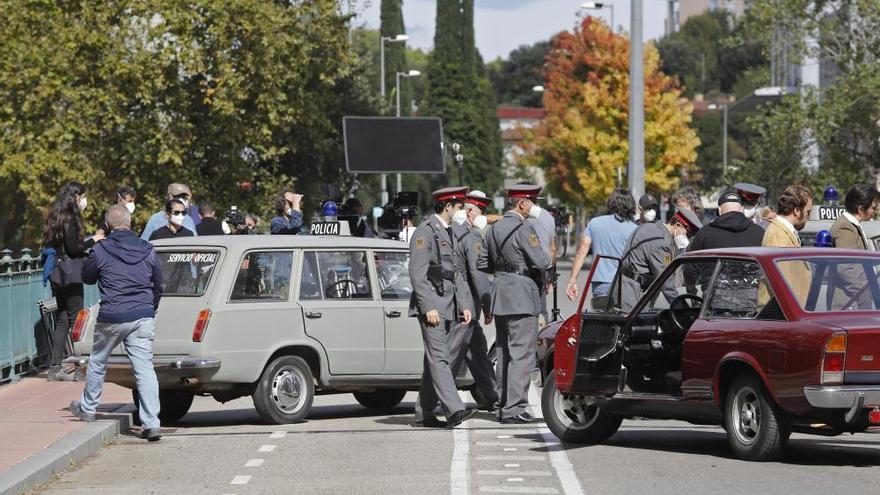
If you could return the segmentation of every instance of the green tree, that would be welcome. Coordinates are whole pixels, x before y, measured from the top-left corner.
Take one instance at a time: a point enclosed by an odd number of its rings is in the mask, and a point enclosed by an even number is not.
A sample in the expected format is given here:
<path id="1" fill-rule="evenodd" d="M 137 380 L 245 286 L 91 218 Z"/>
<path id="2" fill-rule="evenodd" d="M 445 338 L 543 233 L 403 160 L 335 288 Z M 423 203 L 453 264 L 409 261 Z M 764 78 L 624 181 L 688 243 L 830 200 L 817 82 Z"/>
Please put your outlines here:
<path id="1" fill-rule="evenodd" d="M 17 214 L 17 223 L 4 225 L 2 244 L 35 245 L 42 227 L 43 211 L 61 185 L 70 179 L 87 183 L 94 207 L 85 212 L 92 227 L 117 186 L 132 185 L 141 192 L 135 222 L 142 224 L 150 213 L 159 209 L 167 182 L 190 183 L 198 200 L 207 198 L 222 208 L 230 203 L 267 216 L 270 198 L 282 184 L 295 181 L 315 206 L 320 182 L 344 184 L 349 180 L 342 168 L 341 116 L 375 111 L 377 101 L 369 95 L 362 62 L 348 49 L 348 18 L 339 14 L 336 1 L 284 2 L 151 0 L 142 2 L 67 2 L 56 0 L 23 3 L 3 0 L 4 29 L 0 31 L 0 182 L 0 209 Z"/>
<path id="2" fill-rule="evenodd" d="M 498 102 L 502 104 L 538 108 L 542 106 L 541 93 L 536 92 L 531 88 L 544 83 L 543 72 L 545 59 L 551 47 L 551 41 L 541 41 L 531 45 L 523 45 L 512 51 L 506 60 L 497 59 L 488 65 L 488 73 L 496 94 Z"/>
<path id="3" fill-rule="evenodd" d="M 492 195 L 502 184 L 500 132 L 495 111 L 495 96 L 487 77 L 483 62 L 476 49 L 474 42 L 473 13 L 473 0 L 438 0 L 434 44 L 434 49 L 429 58 L 426 95 L 420 114 L 425 115 L 436 115 L 443 119 L 445 139 L 447 146 L 456 141 L 463 147 L 461 152 L 464 157 L 464 182 L 472 187 L 481 189 Z M 458 171 L 450 159 L 445 178 L 426 178 L 421 181 L 433 185 L 458 184 Z"/>
<path id="4" fill-rule="evenodd" d="M 385 43 L 385 74 L 386 92 L 390 106 L 394 108 L 396 97 L 396 73 L 406 71 L 410 69 L 407 65 L 405 43 L 399 42 Z M 381 0 L 380 19 L 380 33 L 382 37 L 391 38 L 406 33 L 403 16 L 402 6 L 403 0 Z M 409 115 L 409 103 L 412 98 L 412 93 L 404 80 L 401 84 L 401 116 Z"/>

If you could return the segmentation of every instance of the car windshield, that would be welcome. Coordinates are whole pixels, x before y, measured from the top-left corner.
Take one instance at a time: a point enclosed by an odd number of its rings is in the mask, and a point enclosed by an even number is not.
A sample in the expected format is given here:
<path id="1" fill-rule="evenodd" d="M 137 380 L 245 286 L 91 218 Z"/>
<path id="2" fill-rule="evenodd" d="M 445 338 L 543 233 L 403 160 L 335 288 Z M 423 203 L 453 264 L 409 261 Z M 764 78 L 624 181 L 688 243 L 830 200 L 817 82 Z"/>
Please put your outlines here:
<path id="1" fill-rule="evenodd" d="M 783 278 L 802 309 L 812 312 L 855 311 L 877 310 L 880 306 L 880 287 L 877 282 L 880 277 L 880 259 L 865 257 L 830 257 L 828 258 L 794 259 L 777 260 L 776 264 Z"/>
<path id="2" fill-rule="evenodd" d="M 219 253 L 215 251 L 206 251 L 176 250 L 174 251 L 161 251 L 157 253 L 161 266 L 163 278 L 163 296 L 199 296 L 204 294 L 211 276 L 217 264 Z"/>

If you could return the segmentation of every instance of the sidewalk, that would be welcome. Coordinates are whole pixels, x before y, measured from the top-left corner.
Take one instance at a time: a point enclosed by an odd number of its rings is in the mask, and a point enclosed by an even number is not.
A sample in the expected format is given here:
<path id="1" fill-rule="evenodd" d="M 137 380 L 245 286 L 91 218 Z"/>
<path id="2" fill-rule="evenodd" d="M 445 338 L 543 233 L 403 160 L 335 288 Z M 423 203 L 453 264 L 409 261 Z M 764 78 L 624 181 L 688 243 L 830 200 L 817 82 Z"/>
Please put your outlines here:
<path id="1" fill-rule="evenodd" d="M 49 382 L 42 376 L 23 379 L 18 382 L 0 387 L 0 494 L 17 494 L 51 479 L 53 474 L 68 468 L 71 462 L 82 460 L 98 451 L 103 443 L 129 427 L 133 408 L 130 390 L 113 384 L 105 383 L 97 422 L 91 423 L 80 422 L 66 409 L 71 400 L 78 400 L 83 389 L 84 382 Z"/>

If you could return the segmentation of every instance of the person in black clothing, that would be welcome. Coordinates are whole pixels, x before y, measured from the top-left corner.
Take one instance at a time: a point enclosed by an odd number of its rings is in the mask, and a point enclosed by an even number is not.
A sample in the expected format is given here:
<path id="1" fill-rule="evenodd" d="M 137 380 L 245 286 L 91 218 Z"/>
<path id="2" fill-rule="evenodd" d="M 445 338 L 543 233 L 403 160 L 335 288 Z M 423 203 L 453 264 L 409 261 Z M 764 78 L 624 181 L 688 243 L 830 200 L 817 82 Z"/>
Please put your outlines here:
<path id="1" fill-rule="evenodd" d="M 182 225 L 186 214 L 186 208 L 183 202 L 178 199 L 170 199 L 166 201 L 165 210 L 167 221 L 167 225 L 160 228 L 153 232 L 149 239 L 151 241 L 161 239 L 165 239 L 181 237 L 193 237 L 194 233 Z"/>
<path id="2" fill-rule="evenodd" d="M 719 215 L 716 219 L 699 230 L 689 244 L 687 251 L 694 251 L 710 249 L 736 247 L 761 246 L 765 230 L 747 218 L 743 213 L 743 203 L 741 198 L 734 190 L 727 190 L 718 198 Z"/>
<path id="3" fill-rule="evenodd" d="M 133 215 L 136 207 L 137 193 L 134 188 L 127 186 L 121 186 L 116 193 L 116 203 L 125 207 L 129 214 Z M 106 210 L 102 218 L 102 222 L 99 226 L 99 231 L 106 236 L 111 230 L 104 219 L 106 216 Z"/>
<path id="4" fill-rule="evenodd" d="M 85 186 L 77 182 L 68 182 L 60 191 L 56 199 L 50 207 L 46 219 L 42 242 L 44 249 L 53 249 L 56 262 L 55 273 L 59 274 L 62 263 L 68 276 L 51 276 L 51 289 L 57 303 L 56 321 L 53 336 L 49 371 L 47 377 L 49 381 L 73 380 L 74 376 L 62 369 L 61 365 L 69 335 L 79 311 L 83 309 L 83 287 L 81 275 L 81 267 L 87 256 L 87 252 L 95 243 L 104 239 L 104 232 L 99 232 L 89 239 L 85 239 L 82 212 L 88 205 Z"/>
<path id="5" fill-rule="evenodd" d="M 225 235 L 223 228 L 222 222 L 216 219 L 216 211 L 212 204 L 208 202 L 202 202 L 199 206 L 199 213 L 201 217 L 201 222 L 196 225 L 196 231 L 199 236 L 208 235 Z"/>

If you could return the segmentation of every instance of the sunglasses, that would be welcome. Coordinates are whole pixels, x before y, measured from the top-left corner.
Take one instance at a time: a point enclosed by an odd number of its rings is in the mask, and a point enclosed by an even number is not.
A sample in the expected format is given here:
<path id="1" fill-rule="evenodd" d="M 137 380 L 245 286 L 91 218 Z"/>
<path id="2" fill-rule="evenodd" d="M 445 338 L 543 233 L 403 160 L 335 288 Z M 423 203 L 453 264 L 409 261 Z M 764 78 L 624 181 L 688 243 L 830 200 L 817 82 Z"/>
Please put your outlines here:
<path id="1" fill-rule="evenodd" d="M 181 214 L 179 215 L 185 214 L 185 211 L 183 210 L 172 210 L 171 214 L 176 215 Z"/>

